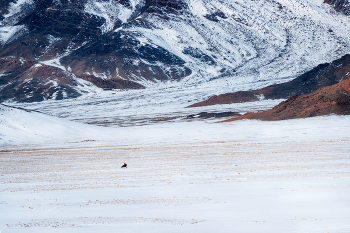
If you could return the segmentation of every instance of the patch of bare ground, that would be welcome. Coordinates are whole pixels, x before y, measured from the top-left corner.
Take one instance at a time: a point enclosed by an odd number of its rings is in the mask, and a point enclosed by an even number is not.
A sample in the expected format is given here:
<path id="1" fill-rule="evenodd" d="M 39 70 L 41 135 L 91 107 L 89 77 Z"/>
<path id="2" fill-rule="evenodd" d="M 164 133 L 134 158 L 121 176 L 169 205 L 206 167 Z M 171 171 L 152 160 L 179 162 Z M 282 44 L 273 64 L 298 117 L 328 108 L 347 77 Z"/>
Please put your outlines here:
<path id="1" fill-rule="evenodd" d="M 132 119 L 132 123 L 139 126 L 143 125 L 147 125 L 155 123 L 168 122 L 177 121 L 175 120 L 181 119 L 184 117 L 182 116 L 168 116 L 170 117 L 163 116 L 165 117 L 161 117 L 147 118 L 146 117 L 142 118 L 143 117 Z M 108 127 L 112 125 L 116 125 L 118 126 L 125 127 L 130 126 L 131 123 L 127 122 L 124 121 L 124 119 L 116 118 L 106 118 L 108 119 L 104 119 L 97 121 L 94 119 L 87 119 L 90 120 L 86 123 L 88 124 L 101 126 Z"/>
<path id="2" fill-rule="evenodd" d="M 347 79 L 337 84 L 330 86 L 321 88 L 313 93 L 300 96 L 293 96 L 271 109 L 266 111 L 254 113 L 249 113 L 239 117 L 227 120 L 230 121 L 246 119 L 273 120 L 280 120 L 302 118 L 334 114 L 341 115 L 350 115 L 350 75 Z"/>
<path id="3" fill-rule="evenodd" d="M 236 112 L 223 112 L 215 113 L 201 112 L 201 113 L 189 115 L 185 118 L 187 119 L 202 118 L 206 119 L 209 118 L 222 118 L 236 116 L 242 115 Z"/>
<path id="4" fill-rule="evenodd" d="M 174 225 L 193 224 L 199 221 L 199 220 L 192 219 L 194 220 L 175 219 L 152 218 L 134 217 L 123 217 L 119 218 L 113 217 L 73 217 L 75 218 L 55 219 L 50 219 L 50 218 L 38 220 L 34 220 L 22 222 L 11 224 L 7 224 L 7 227 L 26 228 L 40 227 L 41 228 L 45 227 L 46 228 L 64 228 L 81 227 L 85 225 L 106 225 L 119 223 L 120 224 L 125 224 L 129 223 L 136 224 L 141 224 L 146 222 L 151 223 L 155 223 L 169 225 Z"/>
<path id="5" fill-rule="evenodd" d="M 96 120 L 95 118 L 88 119 L 84 119 L 84 123 L 101 126 L 107 127 L 113 125 L 124 127 L 130 126 L 131 124 L 140 126 L 153 124 L 160 123 L 180 121 L 192 121 L 198 119 L 219 119 L 217 118 L 226 119 L 242 115 L 236 112 L 227 111 L 229 112 L 202 112 L 194 114 L 189 115 L 185 115 L 180 113 L 175 113 L 175 116 L 162 116 L 150 118 L 146 117 L 142 117 L 128 118 L 133 122 L 127 122 L 123 119 L 117 118 L 108 118 Z"/>

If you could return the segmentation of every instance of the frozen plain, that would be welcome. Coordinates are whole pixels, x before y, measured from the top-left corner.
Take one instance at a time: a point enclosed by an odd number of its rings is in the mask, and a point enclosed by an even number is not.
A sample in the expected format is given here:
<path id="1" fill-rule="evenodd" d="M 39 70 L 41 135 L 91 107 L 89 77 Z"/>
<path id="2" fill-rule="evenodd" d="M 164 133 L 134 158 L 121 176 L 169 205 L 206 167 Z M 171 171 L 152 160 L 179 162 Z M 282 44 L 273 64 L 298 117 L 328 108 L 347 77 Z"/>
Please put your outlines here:
<path id="1" fill-rule="evenodd" d="M 35 113 L 24 112 L 22 117 L 19 113 L 5 117 L 12 120 L 1 124 L 1 132 L 10 127 L 15 135 L 26 134 L 34 140 L 26 146 L 19 137 L 2 136 L 2 142 L 7 141 L 1 148 L 0 157 L 1 174 L 0 181 L 0 232 L 213 232 L 350 232 L 350 129 L 350 116 L 331 116 L 274 122 L 244 121 L 225 123 L 214 123 L 210 121 L 174 122 L 150 125 L 110 128 L 84 125 Z M 43 137 L 38 136 L 41 117 L 45 118 L 45 128 L 54 130 Z M 25 119 L 31 122 L 31 114 L 35 114 L 36 123 L 25 123 Z M 119 167 L 125 162 L 129 164 L 127 170 Z M 12 114 L 10 110 L 2 114 Z"/>

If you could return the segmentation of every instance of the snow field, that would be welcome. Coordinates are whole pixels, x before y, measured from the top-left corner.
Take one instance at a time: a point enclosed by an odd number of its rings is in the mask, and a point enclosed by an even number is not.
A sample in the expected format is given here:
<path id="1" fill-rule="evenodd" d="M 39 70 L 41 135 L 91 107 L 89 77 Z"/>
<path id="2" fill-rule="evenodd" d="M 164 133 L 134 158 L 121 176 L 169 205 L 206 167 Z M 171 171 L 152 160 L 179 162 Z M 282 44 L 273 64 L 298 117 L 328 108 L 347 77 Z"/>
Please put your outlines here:
<path id="1" fill-rule="evenodd" d="M 89 147 L 98 146 L 156 145 L 181 144 L 187 143 L 227 141 L 272 142 L 299 141 L 310 140 L 323 140 L 342 139 L 346 140 L 350 138 L 350 116 L 328 116 L 271 122 L 265 122 L 254 120 L 246 120 L 227 123 L 218 123 L 219 120 L 214 118 L 187 120 L 183 118 L 178 118 L 173 121 L 160 119 L 150 124 L 148 118 L 145 118 L 143 122 L 139 119 L 140 126 L 120 127 L 100 127 L 92 125 L 84 124 L 50 116 L 35 112 L 27 112 L 23 110 L 0 106 L 0 146 L 5 149 L 24 148 L 41 148 L 53 147 L 74 148 L 88 145 Z M 106 112 L 106 108 L 102 106 L 100 111 L 96 107 L 95 112 Z M 244 104 L 240 107 L 243 109 L 248 106 Z M 255 104 L 255 108 L 259 108 L 259 104 Z M 77 107 L 74 111 L 79 111 Z M 222 111 L 231 109 L 221 109 Z M 106 121 L 111 118 L 107 117 Z"/>
<path id="2" fill-rule="evenodd" d="M 14 149 L 2 150 L 0 154 L 1 175 L 0 180 L 0 229 L 1 233 L 14 232 L 189 232 L 349 232 L 350 211 L 346 204 L 350 201 L 349 140 L 343 139 L 333 140 L 312 140 L 275 142 L 242 140 L 156 145 L 84 147 L 73 149 Z M 125 162 L 129 163 L 127 170 L 119 167 Z"/>
<path id="3" fill-rule="evenodd" d="M 249 232 L 349 232 L 350 211 L 346 204 L 350 201 L 350 156 L 350 116 L 330 116 L 272 122 L 249 120 L 226 123 L 217 123 L 213 120 L 181 121 L 125 127 L 100 127 L 83 124 L 41 114 L 1 106 L 0 123 L 0 232 L 116 232 Z M 130 165 L 126 170 L 119 167 L 125 162 Z"/>
<path id="4" fill-rule="evenodd" d="M 280 0 L 283 11 L 272 1 L 222 1 L 215 3 L 208 1 L 190 0 L 192 24 L 156 19 L 157 31 L 134 27 L 124 30 L 140 34 L 140 41 L 165 48 L 184 59 L 195 71 L 193 75 L 179 82 L 149 83 L 146 90 L 119 92 L 103 92 L 92 87 L 89 93 L 78 99 L 14 105 L 69 119 L 69 121 L 40 114 L 0 108 L 0 232 L 216 232 L 350 232 L 350 212 L 346 205 L 350 198 L 349 157 L 350 117 L 333 116 L 276 122 L 243 121 L 214 125 L 215 120 L 184 122 L 179 117 L 203 111 L 246 111 L 266 109 L 277 104 L 278 100 L 191 109 L 184 108 L 192 103 L 206 99 L 214 94 L 253 89 L 289 80 L 323 62 L 328 62 L 349 52 L 349 19 L 333 12 L 319 0 Z M 118 19 L 125 23 L 132 15 L 132 11 L 112 1 L 103 2 L 89 1 L 85 11 L 107 19 L 101 30 L 107 33 Z M 23 28 L 15 25 L 19 5 L 28 6 L 34 1 L 21 0 L 12 5 L 0 32 L 0 43 L 11 41 Z M 211 55 L 216 55 L 217 66 L 209 68 L 206 63 L 182 53 L 189 46 Z M 215 23 L 204 18 L 205 14 L 214 13 L 221 8 L 228 18 Z M 76 123 L 71 121 L 113 126 L 131 126 L 115 128 L 100 128 Z M 237 69 L 232 75 L 220 76 L 221 67 Z M 57 59 L 41 63 L 63 68 Z M 131 1 L 133 9 L 144 1 Z M 130 164 L 128 169 L 119 169 L 123 162 Z M 171 122 L 160 119 L 172 117 L 178 119 Z"/>

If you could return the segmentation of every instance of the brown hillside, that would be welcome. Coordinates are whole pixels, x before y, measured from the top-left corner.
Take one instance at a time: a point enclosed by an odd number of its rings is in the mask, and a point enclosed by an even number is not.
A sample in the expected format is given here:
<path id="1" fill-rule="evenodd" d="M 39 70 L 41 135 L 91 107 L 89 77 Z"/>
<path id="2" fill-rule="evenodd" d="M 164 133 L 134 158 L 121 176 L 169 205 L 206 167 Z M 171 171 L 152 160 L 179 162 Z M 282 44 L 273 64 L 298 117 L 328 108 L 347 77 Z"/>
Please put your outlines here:
<path id="1" fill-rule="evenodd" d="M 309 71 L 288 82 L 279 84 L 271 85 L 267 87 L 250 91 L 241 91 L 232 93 L 228 93 L 219 95 L 215 95 L 206 100 L 194 104 L 187 107 L 199 107 L 220 104 L 226 104 L 246 102 L 259 101 L 258 97 L 263 95 L 265 99 L 286 99 L 295 95 L 302 95 L 311 93 L 322 87 L 330 86 L 345 80 L 350 72 L 350 55 L 344 55 L 344 56 L 330 63 L 321 64 Z"/>
<path id="2" fill-rule="evenodd" d="M 227 104 L 236 103 L 249 102 L 258 101 L 258 95 L 255 94 L 249 91 L 238 91 L 238 92 L 222 94 L 220 95 L 214 95 L 212 96 L 207 100 L 200 102 L 194 104 L 187 107 L 197 107 L 208 106 L 218 104 Z"/>
<path id="3" fill-rule="evenodd" d="M 337 84 L 330 86 L 321 88 L 313 93 L 300 96 L 293 96 L 271 109 L 263 112 L 253 113 L 249 113 L 239 117 L 228 120 L 226 121 L 231 121 L 245 119 L 257 119 L 269 121 L 311 117 L 331 114 L 344 115 L 350 115 L 350 75 L 347 79 Z"/>

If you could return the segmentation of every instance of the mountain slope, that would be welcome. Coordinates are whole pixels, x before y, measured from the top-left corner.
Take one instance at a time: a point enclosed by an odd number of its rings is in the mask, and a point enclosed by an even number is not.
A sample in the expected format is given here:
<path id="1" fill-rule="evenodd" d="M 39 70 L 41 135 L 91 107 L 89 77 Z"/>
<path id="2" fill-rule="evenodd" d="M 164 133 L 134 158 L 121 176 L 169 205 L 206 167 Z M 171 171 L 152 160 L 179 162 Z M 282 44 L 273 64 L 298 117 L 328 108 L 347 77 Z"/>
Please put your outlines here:
<path id="1" fill-rule="evenodd" d="M 288 100 L 284 101 L 275 107 L 269 110 L 262 112 L 254 113 L 250 113 L 227 121 L 246 119 L 275 120 L 283 120 L 288 119 L 303 118 L 326 115 L 334 114 L 341 115 L 350 115 L 350 75 L 347 79 L 337 84 L 327 87 L 323 87 L 312 93 L 299 96 L 291 96 Z"/>
<path id="2" fill-rule="evenodd" d="M 256 83 L 261 85 L 287 81 L 321 63 L 328 62 L 350 52 L 350 20 L 345 16 L 332 12 L 330 7 L 335 5 L 324 4 L 317 0 L 261 0 L 255 1 L 239 0 L 234 2 L 227 0 L 220 1 L 198 0 L 70 0 L 42 0 L 38 1 L 26 0 L 15 1 L 7 0 L 0 7 L 0 62 L 0 101 L 10 100 L 24 102 L 42 101 L 51 99 L 58 100 L 83 96 L 91 91 L 90 85 L 105 89 L 133 89 L 152 88 L 162 83 L 172 85 L 179 82 L 185 85 L 200 85 L 204 83 L 236 83 Z M 60 69 L 60 77 L 34 77 L 26 75 L 34 69 L 39 73 L 45 73 L 48 65 Z"/>
<path id="3" fill-rule="evenodd" d="M 256 101 L 260 99 L 286 99 L 291 96 L 307 94 L 313 92 L 322 87 L 333 85 L 342 81 L 348 77 L 350 73 L 350 55 L 346 55 L 330 63 L 321 64 L 309 71 L 288 82 L 268 86 L 257 90 L 247 91 L 238 91 L 238 92 L 222 94 L 217 96 L 215 95 L 211 97 L 207 100 L 196 103 L 187 107 L 197 107 L 221 104 L 226 104 Z"/>

